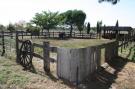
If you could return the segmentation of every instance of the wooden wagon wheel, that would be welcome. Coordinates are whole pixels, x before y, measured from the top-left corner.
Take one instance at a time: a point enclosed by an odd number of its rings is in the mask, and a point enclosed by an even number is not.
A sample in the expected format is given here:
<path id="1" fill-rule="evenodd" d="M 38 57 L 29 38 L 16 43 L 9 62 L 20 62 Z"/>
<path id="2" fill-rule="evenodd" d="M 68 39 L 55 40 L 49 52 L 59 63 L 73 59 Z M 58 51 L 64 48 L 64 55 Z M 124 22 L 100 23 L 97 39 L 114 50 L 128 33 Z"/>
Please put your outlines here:
<path id="1" fill-rule="evenodd" d="M 20 48 L 19 53 L 19 61 L 22 66 L 26 68 L 30 68 L 32 65 L 32 59 L 33 57 L 32 52 L 33 54 L 32 46 L 32 42 L 29 40 L 27 40 L 23 42 Z"/>

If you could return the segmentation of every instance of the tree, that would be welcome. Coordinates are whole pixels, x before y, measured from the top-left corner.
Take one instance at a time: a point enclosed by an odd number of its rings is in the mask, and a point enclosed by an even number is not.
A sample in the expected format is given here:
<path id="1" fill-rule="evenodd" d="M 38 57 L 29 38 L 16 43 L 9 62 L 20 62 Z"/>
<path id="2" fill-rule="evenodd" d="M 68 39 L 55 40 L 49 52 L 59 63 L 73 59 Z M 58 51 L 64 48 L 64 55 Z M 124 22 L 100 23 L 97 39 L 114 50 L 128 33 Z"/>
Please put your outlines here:
<path id="1" fill-rule="evenodd" d="M 91 33 L 90 32 L 90 23 L 88 21 L 87 28 L 87 34 Z"/>
<path id="2" fill-rule="evenodd" d="M 79 10 L 74 10 L 73 17 L 74 15 L 74 20 L 75 24 L 80 32 L 80 34 L 83 29 L 84 24 L 86 17 L 86 15 L 83 11 Z"/>
<path id="3" fill-rule="evenodd" d="M 27 32 L 31 32 L 33 29 L 33 27 L 31 23 L 26 23 L 26 27 L 25 28 Z"/>
<path id="4" fill-rule="evenodd" d="M 41 13 L 36 13 L 35 18 L 34 16 L 33 20 L 30 21 L 32 22 L 38 26 L 40 26 L 42 29 L 42 33 L 44 28 L 45 29 L 49 32 L 50 29 L 53 28 L 59 23 L 58 12 L 53 12 L 47 11 L 49 12 L 44 11 Z"/>
<path id="5" fill-rule="evenodd" d="M 102 28 L 101 30 L 102 26 L 102 21 L 98 21 L 97 24 L 97 33 L 99 36 L 100 39 L 101 37 L 101 32 Z"/>
<path id="6" fill-rule="evenodd" d="M 22 20 L 14 24 L 16 30 L 21 30 L 22 32 L 25 28 L 26 22 Z"/>
<path id="7" fill-rule="evenodd" d="M 98 21 L 97 24 L 97 34 L 100 34 L 101 33 L 102 21 Z"/>
<path id="8" fill-rule="evenodd" d="M 4 31 L 6 29 L 4 25 L 0 24 L 0 31 Z"/>
<path id="9" fill-rule="evenodd" d="M 65 22 L 64 23 L 68 25 L 70 25 L 70 37 L 72 37 L 72 33 L 74 22 L 74 21 L 73 17 L 74 19 L 73 15 L 73 11 L 71 10 L 69 10 L 64 13 L 63 14 L 64 18 L 65 16 L 64 20 Z"/>
<path id="10" fill-rule="evenodd" d="M 69 10 L 63 13 L 64 17 L 65 15 L 64 21 L 65 19 L 65 24 L 70 25 L 70 38 L 72 35 L 73 25 L 77 26 L 78 30 L 81 32 L 83 29 L 84 22 L 86 18 L 86 15 L 83 11 L 79 10 Z"/>
<path id="11" fill-rule="evenodd" d="M 11 32 L 15 31 L 15 26 L 14 25 L 10 23 L 7 27 L 7 31 L 8 30 Z"/>
<path id="12" fill-rule="evenodd" d="M 113 4 L 113 5 L 117 4 L 120 0 L 98 0 L 99 2 L 99 3 L 107 1 L 105 2 L 109 2 Z"/>
<path id="13" fill-rule="evenodd" d="M 115 28 L 116 32 L 115 33 L 117 38 L 118 33 L 118 29 L 119 25 L 118 20 L 117 20 Z"/>

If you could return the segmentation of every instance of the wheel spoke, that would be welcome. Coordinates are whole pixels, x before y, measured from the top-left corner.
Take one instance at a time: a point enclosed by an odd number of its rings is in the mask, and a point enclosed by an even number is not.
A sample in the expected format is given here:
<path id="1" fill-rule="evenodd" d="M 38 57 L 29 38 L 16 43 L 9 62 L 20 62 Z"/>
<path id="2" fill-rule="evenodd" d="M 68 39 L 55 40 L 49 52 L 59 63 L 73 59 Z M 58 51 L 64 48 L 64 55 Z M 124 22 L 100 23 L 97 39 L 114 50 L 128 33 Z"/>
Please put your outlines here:
<path id="1" fill-rule="evenodd" d="M 23 42 L 20 48 L 20 54 L 19 52 L 20 58 L 19 59 L 22 66 L 25 67 L 30 67 L 30 66 L 32 63 L 32 59 L 33 57 L 31 51 L 32 53 L 32 46 L 31 41 L 27 40 Z"/>

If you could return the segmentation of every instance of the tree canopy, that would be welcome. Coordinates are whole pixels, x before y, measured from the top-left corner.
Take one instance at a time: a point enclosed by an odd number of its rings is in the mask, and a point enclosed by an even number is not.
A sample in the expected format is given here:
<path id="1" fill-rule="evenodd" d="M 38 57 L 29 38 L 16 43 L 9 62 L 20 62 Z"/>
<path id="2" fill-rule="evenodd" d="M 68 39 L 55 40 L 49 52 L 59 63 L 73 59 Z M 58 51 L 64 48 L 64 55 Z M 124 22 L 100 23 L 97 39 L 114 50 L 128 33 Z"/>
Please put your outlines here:
<path id="1" fill-rule="evenodd" d="M 14 25 L 10 23 L 7 27 L 7 31 L 8 30 L 11 32 L 15 31 L 15 26 Z"/>
<path id="2" fill-rule="evenodd" d="M 33 20 L 30 21 L 32 22 L 38 26 L 42 27 L 43 29 L 47 29 L 48 33 L 49 31 L 49 29 L 53 28 L 59 23 L 58 12 L 53 12 L 47 11 L 49 12 L 46 11 L 41 12 L 43 13 L 36 13 L 35 18 L 34 16 Z"/>
<path id="3" fill-rule="evenodd" d="M 6 29 L 4 25 L 0 24 L 0 31 L 4 31 Z"/>
<path id="4" fill-rule="evenodd" d="M 77 27 L 80 32 L 83 30 L 83 26 L 86 18 L 86 14 L 81 10 L 69 10 L 63 13 L 64 19 L 64 23 L 71 26 L 69 27 L 71 28 L 70 31 L 70 36 L 72 36 L 73 25 L 77 26 Z"/>
<path id="5" fill-rule="evenodd" d="M 97 0 L 100 2 L 98 3 L 105 2 L 109 2 L 113 4 L 113 5 L 117 4 L 120 0 Z"/>
<path id="6" fill-rule="evenodd" d="M 90 23 L 88 21 L 87 28 L 87 34 L 91 33 L 90 32 Z"/>

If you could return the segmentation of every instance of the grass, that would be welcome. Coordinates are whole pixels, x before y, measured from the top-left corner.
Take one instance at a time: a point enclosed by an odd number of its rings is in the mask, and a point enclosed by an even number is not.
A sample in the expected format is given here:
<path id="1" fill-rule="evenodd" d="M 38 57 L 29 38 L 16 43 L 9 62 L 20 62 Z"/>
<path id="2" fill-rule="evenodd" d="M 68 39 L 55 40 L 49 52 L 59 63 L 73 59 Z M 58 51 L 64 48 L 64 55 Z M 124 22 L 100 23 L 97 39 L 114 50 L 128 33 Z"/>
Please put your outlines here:
<path id="1" fill-rule="evenodd" d="M 135 47 L 133 43 L 128 46 L 122 49 L 122 53 L 121 50 L 121 46 L 119 49 L 119 55 L 123 57 L 124 58 L 126 58 L 131 61 L 135 62 Z"/>
<path id="2" fill-rule="evenodd" d="M 23 68 L 19 65 L 17 65 L 14 59 L 15 59 L 14 57 L 10 58 L 14 60 L 12 60 L 3 58 L 0 57 L 0 89 L 48 89 L 66 89 L 74 89 L 64 84 L 62 81 L 58 80 L 55 81 L 51 80 L 51 78 L 45 75 L 43 71 L 43 74 L 41 75 L 32 73 L 27 71 L 23 71 Z M 86 40 L 75 39 L 71 39 L 66 41 L 64 40 L 49 40 L 51 44 L 51 45 L 63 47 L 79 48 L 82 47 L 95 45 L 102 44 L 109 42 L 109 40 L 103 40 L 105 39 L 97 40 L 94 39 L 92 40 L 84 39 Z M 129 46 L 125 49 L 124 48 L 124 52 L 120 54 L 126 57 L 131 50 L 131 54 L 129 55 L 129 59 L 133 58 L 132 57 L 133 51 L 135 49 L 130 49 L 132 46 L 133 45 Z M 42 41 L 46 41 L 46 39 L 42 39 L 38 40 L 32 39 L 37 43 L 43 44 L 42 43 Z M 41 65 L 44 64 L 37 63 L 40 61 L 36 61 L 36 65 L 34 66 L 38 67 L 40 66 L 41 68 L 39 72 L 41 71 L 42 67 Z M 42 50 L 38 48 L 37 48 L 34 50 L 40 54 L 42 53 Z M 103 60 L 104 58 L 104 53 L 105 49 L 102 49 L 102 54 L 101 56 Z M 103 62 L 101 63 L 104 63 L 104 59 Z M 132 67 L 131 69 L 133 69 Z M 1 87 L 2 84 L 2 88 Z M 96 86 L 98 86 L 97 84 Z M 121 89 L 120 87 L 119 89 Z M 120 49 L 119 50 L 120 52 Z"/>
<path id="3" fill-rule="evenodd" d="M 21 87 L 25 85 L 29 80 L 29 78 L 21 73 L 20 74 L 17 70 L 18 68 L 16 66 L 15 61 L 13 62 L 9 60 L 2 58 L 0 58 L 0 84 L 2 85 L 6 85 L 6 87 L 16 86 Z M 14 72 L 13 70 L 14 68 Z"/>
<path id="4" fill-rule="evenodd" d="M 98 45 L 103 44 L 110 42 L 113 42 L 111 40 L 101 39 L 71 39 L 65 40 L 51 39 L 37 39 L 39 40 L 35 39 L 32 39 L 32 42 L 42 44 L 44 44 L 41 42 L 45 41 L 49 41 L 52 46 L 60 47 L 73 48 L 84 48 L 85 47 Z"/>
<path id="5" fill-rule="evenodd" d="M 13 60 L 8 59 L 1 57 L 0 58 L 0 89 L 49 89 L 47 88 L 52 89 L 62 89 L 66 88 L 67 89 L 71 89 L 71 88 L 67 86 L 63 83 L 62 82 L 62 81 L 56 79 L 55 81 L 50 77 L 45 74 L 43 70 L 42 72 L 43 69 L 40 69 L 39 72 L 39 73 L 33 73 L 28 71 L 24 71 L 22 67 L 20 65 L 16 64 L 17 63 Z M 41 64 L 40 65 L 41 61 L 39 64 L 39 61 L 36 61 L 37 65 L 36 66 L 40 68 L 40 67 L 43 63 Z M 40 71 L 42 73 L 40 76 Z M 37 70 L 38 72 L 38 69 Z"/>

